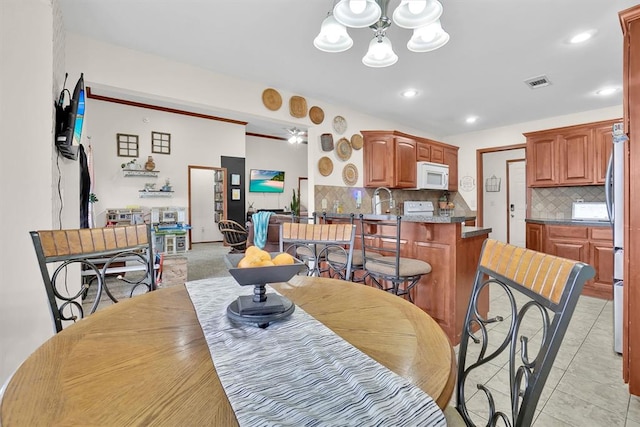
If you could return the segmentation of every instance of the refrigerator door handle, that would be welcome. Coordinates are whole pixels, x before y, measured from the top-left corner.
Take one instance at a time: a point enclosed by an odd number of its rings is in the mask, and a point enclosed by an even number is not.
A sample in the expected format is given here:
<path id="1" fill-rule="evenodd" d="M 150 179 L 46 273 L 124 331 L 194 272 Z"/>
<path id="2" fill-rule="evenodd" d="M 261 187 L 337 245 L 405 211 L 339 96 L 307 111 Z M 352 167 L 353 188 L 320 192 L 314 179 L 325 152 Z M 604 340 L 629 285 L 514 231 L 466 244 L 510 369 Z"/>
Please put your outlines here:
<path id="1" fill-rule="evenodd" d="M 608 161 L 606 173 L 605 178 L 605 197 L 607 210 L 610 221 L 612 225 L 614 223 L 613 198 L 612 192 L 613 186 L 613 164 L 614 156 L 613 152 L 612 152 Z"/>

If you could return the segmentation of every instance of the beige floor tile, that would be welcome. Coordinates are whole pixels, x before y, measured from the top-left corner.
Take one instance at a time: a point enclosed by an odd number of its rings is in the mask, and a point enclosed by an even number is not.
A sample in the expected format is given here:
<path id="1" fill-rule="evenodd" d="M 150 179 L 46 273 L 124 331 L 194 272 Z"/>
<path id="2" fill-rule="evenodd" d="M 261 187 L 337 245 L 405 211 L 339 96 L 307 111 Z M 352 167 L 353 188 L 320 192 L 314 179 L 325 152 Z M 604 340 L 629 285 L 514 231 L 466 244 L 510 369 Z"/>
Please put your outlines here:
<path id="1" fill-rule="evenodd" d="M 582 427 L 624 427 L 627 414 L 604 409 L 597 406 L 590 401 L 585 400 L 578 397 L 573 394 L 566 393 L 556 388 L 542 409 L 542 413 L 550 416 L 573 426 Z"/>
<path id="2" fill-rule="evenodd" d="M 640 427 L 640 422 L 633 420 L 628 418 L 626 421 L 625 427 Z"/>
<path id="3" fill-rule="evenodd" d="M 589 402 L 604 409 L 623 414 L 627 412 L 629 393 L 628 395 L 627 387 L 621 380 L 618 384 L 610 382 L 603 383 L 582 375 L 578 375 L 574 372 L 567 372 L 558 384 L 556 389 Z"/>
<path id="4" fill-rule="evenodd" d="M 537 405 L 537 409 L 541 409 L 558 384 L 565 373 L 565 371 L 559 368 L 552 367 L 552 368 L 546 382 Z M 487 384 L 487 386 L 497 390 L 505 395 L 510 393 L 509 367 L 503 367 L 495 376 L 491 378 Z"/>
<path id="5" fill-rule="evenodd" d="M 562 421 L 555 418 L 542 412 L 541 412 L 534 421 L 533 427 L 573 427 L 573 425 Z"/>
<path id="6" fill-rule="evenodd" d="M 627 420 L 631 419 L 632 420 L 640 424 L 640 397 L 636 396 L 630 395 L 629 400 L 627 416 Z"/>

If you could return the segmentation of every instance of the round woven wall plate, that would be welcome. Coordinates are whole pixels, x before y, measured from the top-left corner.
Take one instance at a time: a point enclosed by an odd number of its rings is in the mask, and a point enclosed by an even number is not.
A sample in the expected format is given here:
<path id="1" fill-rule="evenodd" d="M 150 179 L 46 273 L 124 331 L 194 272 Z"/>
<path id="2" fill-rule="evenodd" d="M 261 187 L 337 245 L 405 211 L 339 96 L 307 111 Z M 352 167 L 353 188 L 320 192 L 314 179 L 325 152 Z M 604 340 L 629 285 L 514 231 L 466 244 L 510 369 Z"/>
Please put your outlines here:
<path id="1" fill-rule="evenodd" d="M 363 137 L 359 134 L 356 134 L 352 135 L 351 140 L 350 140 L 352 148 L 356 150 L 360 150 L 363 146 Z"/>
<path id="2" fill-rule="evenodd" d="M 336 132 L 341 135 L 345 132 L 347 128 L 347 123 L 345 118 L 341 116 L 336 116 L 333 120 L 333 127 L 335 131 Z"/>
<path id="3" fill-rule="evenodd" d="M 358 177 L 358 172 L 357 167 L 352 163 L 348 163 L 350 164 L 345 165 L 343 169 L 342 174 L 343 180 L 346 185 L 352 186 L 356 184 Z"/>
<path id="4" fill-rule="evenodd" d="M 318 168 L 320 173 L 324 176 L 328 176 L 332 173 L 333 169 L 333 164 L 332 160 L 328 157 L 324 156 L 325 157 L 320 158 L 318 164 Z"/>
<path id="5" fill-rule="evenodd" d="M 307 104 L 306 99 L 300 96 L 292 96 L 289 103 L 290 109 L 290 115 L 297 118 L 302 118 L 306 117 L 307 113 Z"/>
<path id="6" fill-rule="evenodd" d="M 335 149 L 337 157 L 344 161 L 348 160 L 351 156 L 352 152 L 352 148 L 350 142 L 345 138 L 341 138 L 338 142 Z"/>
<path id="7" fill-rule="evenodd" d="M 277 111 L 281 107 L 282 103 L 282 98 L 278 91 L 272 88 L 268 88 L 263 91 L 262 96 L 262 101 L 266 108 L 273 111 Z"/>
<path id="8" fill-rule="evenodd" d="M 309 116 L 312 122 L 317 125 L 322 123 L 324 119 L 324 112 L 320 107 L 316 106 L 312 106 L 309 111 Z"/>

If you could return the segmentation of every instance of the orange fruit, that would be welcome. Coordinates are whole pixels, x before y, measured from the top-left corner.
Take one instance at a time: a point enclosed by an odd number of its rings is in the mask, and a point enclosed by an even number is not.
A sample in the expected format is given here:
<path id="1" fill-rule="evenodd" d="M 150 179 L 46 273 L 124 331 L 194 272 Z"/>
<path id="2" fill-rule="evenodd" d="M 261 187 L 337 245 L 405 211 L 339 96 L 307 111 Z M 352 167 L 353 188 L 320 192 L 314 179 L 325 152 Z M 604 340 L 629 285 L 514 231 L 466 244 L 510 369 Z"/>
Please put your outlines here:
<path id="1" fill-rule="evenodd" d="M 250 258 L 246 256 L 239 261 L 237 267 L 240 268 L 244 268 L 251 267 L 252 265 L 251 258 Z"/>
<path id="2" fill-rule="evenodd" d="M 281 253 L 277 255 L 272 260 L 275 265 L 289 265 L 294 264 L 294 257 L 291 255 L 287 253 Z"/>
<path id="3" fill-rule="evenodd" d="M 253 254 L 258 251 L 261 251 L 261 249 L 254 245 L 250 245 L 252 246 L 247 247 L 245 251 L 245 255 L 248 256 Z"/>
<path id="4" fill-rule="evenodd" d="M 263 260 L 252 266 L 256 267 L 260 267 L 273 266 L 276 265 L 270 260 Z"/>

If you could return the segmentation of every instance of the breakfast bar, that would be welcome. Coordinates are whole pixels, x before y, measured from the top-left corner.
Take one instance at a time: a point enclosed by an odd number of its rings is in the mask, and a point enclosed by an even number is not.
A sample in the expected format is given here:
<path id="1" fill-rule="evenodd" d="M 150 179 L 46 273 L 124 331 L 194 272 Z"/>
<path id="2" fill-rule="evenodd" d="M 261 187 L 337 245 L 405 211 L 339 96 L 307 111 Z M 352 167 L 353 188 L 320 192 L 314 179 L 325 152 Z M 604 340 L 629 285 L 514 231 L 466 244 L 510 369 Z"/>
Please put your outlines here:
<path id="1" fill-rule="evenodd" d="M 438 322 L 454 345 L 459 343 L 462 326 L 483 242 L 492 230 L 489 228 L 464 226 L 463 223 L 475 218 L 463 216 L 448 216 L 406 215 L 401 217 L 402 221 L 401 232 L 401 256 L 427 261 L 432 267 L 432 271 L 422 277 L 414 289 L 412 295 L 414 303 Z M 489 303 L 489 293 L 483 293 L 478 304 L 482 314 L 487 314 Z M 379 215 L 365 214 L 364 218 L 384 221 L 396 217 L 389 215 Z M 356 248 L 361 248 L 361 239 L 359 230 L 356 234 Z M 342 214 L 347 218 L 351 214 Z"/>

